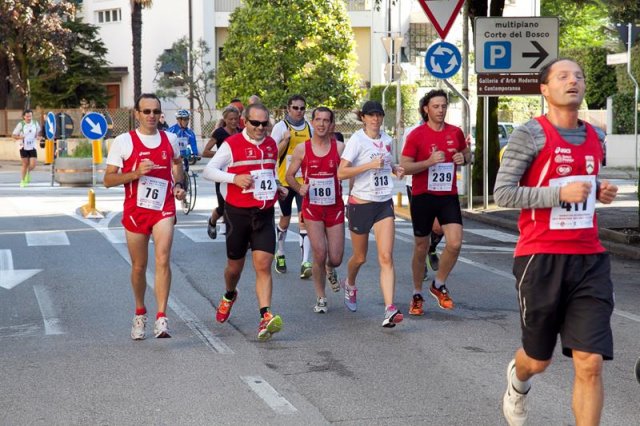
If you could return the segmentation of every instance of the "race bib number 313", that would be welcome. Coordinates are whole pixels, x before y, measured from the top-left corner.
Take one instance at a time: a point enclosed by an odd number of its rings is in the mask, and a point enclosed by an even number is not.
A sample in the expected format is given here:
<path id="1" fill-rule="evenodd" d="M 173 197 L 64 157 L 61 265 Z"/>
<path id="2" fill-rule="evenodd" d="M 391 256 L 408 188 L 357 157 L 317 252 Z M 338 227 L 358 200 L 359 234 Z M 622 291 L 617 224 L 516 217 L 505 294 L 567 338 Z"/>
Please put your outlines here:
<path id="1" fill-rule="evenodd" d="M 570 176 L 559 178 L 549 179 L 549 187 L 560 187 L 573 182 L 589 182 L 592 186 L 586 201 L 579 203 L 570 203 L 562 202 L 560 207 L 552 207 L 550 217 L 550 229 L 558 230 L 569 229 L 579 229 L 592 228 L 596 201 L 596 177 L 592 175 L 586 175 L 582 176 Z"/>

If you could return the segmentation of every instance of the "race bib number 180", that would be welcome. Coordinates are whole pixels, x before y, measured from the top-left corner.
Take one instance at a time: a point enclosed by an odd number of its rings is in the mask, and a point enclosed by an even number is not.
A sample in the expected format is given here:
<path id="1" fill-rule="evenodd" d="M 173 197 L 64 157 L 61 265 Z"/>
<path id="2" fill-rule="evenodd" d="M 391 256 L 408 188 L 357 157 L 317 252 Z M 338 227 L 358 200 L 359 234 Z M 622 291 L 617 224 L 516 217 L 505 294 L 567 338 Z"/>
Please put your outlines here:
<path id="1" fill-rule="evenodd" d="M 331 177 L 327 178 L 309 178 L 309 192 L 308 190 L 310 204 L 315 205 L 333 205 L 336 201 L 335 184 L 334 178 Z"/>

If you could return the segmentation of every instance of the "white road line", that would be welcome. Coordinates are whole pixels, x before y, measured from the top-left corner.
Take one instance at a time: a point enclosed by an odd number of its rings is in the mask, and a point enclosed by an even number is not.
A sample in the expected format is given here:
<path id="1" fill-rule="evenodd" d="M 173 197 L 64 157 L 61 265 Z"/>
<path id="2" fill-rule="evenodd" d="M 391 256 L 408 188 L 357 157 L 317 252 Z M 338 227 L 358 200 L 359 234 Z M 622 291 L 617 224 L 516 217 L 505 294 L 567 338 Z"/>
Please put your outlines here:
<path id="1" fill-rule="evenodd" d="M 484 229 L 464 228 L 464 233 L 468 232 L 474 234 L 479 235 L 483 237 L 507 243 L 516 243 L 518 239 L 518 236 L 504 232 L 491 229 Z"/>
<path id="2" fill-rule="evenodd" d="M 36 274 L 42 271 L 41 269 L 14 270 L 12 251 L 9 249 L 0 249 L 0 287 L 9 290 Z"/>
<path id="3" fill-rule="evenodd" d="M 616 309 L 614 309 L 614 314 L 616 314 L 619 316 L 638 322 L 640 322 L 640 316 L 624 311 Z"/>
<path id="4" fill-rule="evenodd" d="M 175 229 L 183 234 L 188 238 L 194 242 L 199 243 L 225 243 L 225 236 L 219 233 L 215 240 L 210 239 L 207 233 L 206 227 L 190 228 L 184 228 L 178 227 Z"/>
<path id="5" fill-rule="evenodd" d="M 185 324 L 212 350 L 218 353 L 227 354 L 233 354 L 234 352 L 218 338 L 214 336 L 204 324 L 181 302 L 173 296 L 170 296 L 168 303 L 170 309 L 172 309 Z M 115 215 L 115 213 L 111 213 L 96 223 L 96 222 L 77 215 L 70 215 L 95 229 L 103 235 L 126 262 L 131 265 L 131 262 L 127 247 L 122 244 L 116 243 L 112 232 L 109 228 L 109 222 Z M 146 274 L 148 286 L 153 289 L 153 284 L 155 280 L 154 273 L 148 270 Z"/>
<path id="6" fill-rule="evenodd" d="M 496 268 L 479 263 L 471 260 L 461 256 L 458 257 L 458 261 L 471 265 L 488 272 L 491 272 L 502 277 L 515 280 L 515 276 L 511 273 L 505 272 Z"/>
<path id="7" fill-rule="evenodd" d="M 28 246 L 66 246 L 70 245 L 66 232 L 62 231 L 33 231 L 29 232 L 26 232 L 25 235 Z"/>
<path id="8" fill-rule="evenodd" d="M 50 296 L 50 290 L 46 287 L 42 285 L 34 285 L 34 292 L 43 318 L 45 330 L 45 334 L 50 335 L 55 335 L 66 334 L 60 320 L 57 315 L 55 308 Z"/>
<path id="9" fill-rule="evenodd" d="M 269 383 L 259 376 L 241 376 L 241 379 L 275 412 L 281 414 L 291 414 L 298 411 L 294 406 L 272 387 Z"/>

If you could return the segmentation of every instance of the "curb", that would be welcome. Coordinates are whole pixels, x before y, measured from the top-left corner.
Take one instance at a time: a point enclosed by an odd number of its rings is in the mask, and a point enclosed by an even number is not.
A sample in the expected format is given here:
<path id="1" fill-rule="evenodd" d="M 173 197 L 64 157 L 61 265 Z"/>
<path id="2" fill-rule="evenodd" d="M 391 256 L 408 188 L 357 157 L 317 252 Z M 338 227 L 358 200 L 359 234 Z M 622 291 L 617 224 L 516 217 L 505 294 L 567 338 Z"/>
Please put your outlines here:
<path id="1" fill-rule="evenodd" d="M 640 260 L 640 247 L 635 245 L 631 245 L 617 242 L 612 240 L 607 229 L 603 229 L 600 233 L 601 242 L 608 252 L 611 254 L 635 260 Z M 518 232 L 517 222 L 501 217 L 496 217 L 483 212 L 471 212 L 466 210 L 462 210 L 462 217 L 474 220 L 490 225 L 516 232 Z M 410 221 L 411 219 L 408 207 L 395 207 L 395 212 L 398 217 Z"/>

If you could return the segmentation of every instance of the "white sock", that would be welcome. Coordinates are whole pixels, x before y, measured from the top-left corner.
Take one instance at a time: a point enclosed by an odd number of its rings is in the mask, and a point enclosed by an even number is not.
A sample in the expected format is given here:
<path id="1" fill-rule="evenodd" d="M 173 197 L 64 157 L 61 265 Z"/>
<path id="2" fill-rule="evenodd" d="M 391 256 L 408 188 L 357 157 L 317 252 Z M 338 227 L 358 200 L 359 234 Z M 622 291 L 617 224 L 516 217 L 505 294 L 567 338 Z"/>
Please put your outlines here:
<path id="1" fill-rule="evenodd" d="M 516 370 L 515 367 L 512 371 L 512 373 L 511 382 L 513 387 L 518 393 L 523 394 L 527 394 L 531 387 L 531 381 L 529 380 L 523 382 L 519 380 L 516 374 Z"/>
<path id="2" fill-rule="evenodd" d="M 300 233 L 301 246 L 302 254 L 302 263 L 308 262 L 309 256 L 311 250 L 310 241 L 309 239 L 306 231 Z"/>
<path id="3" fill-rule="evenodd" d="M 285 254 L 284 253 L 284 243 L 286 239 L 287 229 L 282 230 L 278 224 L 277 229 L 277 238 L 278 242 L 277 247 L 277 251 L 276 255 L 280 256 Z"/>

